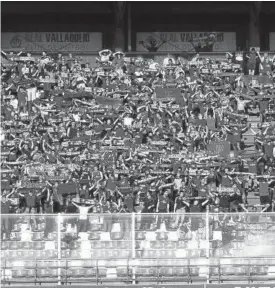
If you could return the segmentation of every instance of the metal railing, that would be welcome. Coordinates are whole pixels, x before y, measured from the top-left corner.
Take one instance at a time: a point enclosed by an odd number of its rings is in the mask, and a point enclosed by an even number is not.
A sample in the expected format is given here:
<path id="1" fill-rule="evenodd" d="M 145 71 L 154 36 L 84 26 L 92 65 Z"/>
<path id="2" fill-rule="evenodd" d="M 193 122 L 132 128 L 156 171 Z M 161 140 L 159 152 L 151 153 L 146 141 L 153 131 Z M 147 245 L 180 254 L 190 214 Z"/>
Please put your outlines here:
<path id="1" fill-rule="evenodd" d="M 53 262 L 47 269 L 41 267 L 42 260 L 35 259 L 33 266 L 29 265 L 27 268 L 23 269 L 19 266 L 8 266 L 6 259 L 2 266 L 2 285 L 8 285 L 18 283 L 23 284 L 32 283 L 36 284 L 50 283 L 64 285 L 79 283 L 88 283 L 97 285 L 115 282 L 128 284 L 133 283 L 142 283 L 146 282 L 160 284 L 169 282 L 180 282 L 189 284 L 201 282 L 218 283 L 240 281 L 245 281 L 250 284 L 256 281 L 275 281 L 275 273 L 267 273 L 270 266 L 275 267 L 275 258 L 269 258 L 268 263 L 264 265 L 256 262 L 264 259 L 260 258 L 250 258 L 245 261 L 241 258 L 235 258 L 233 263 L 232 258 L 217 258 L 215 263 L 211 263 L 211 259 L 207 260 L 208 263 L 199 264 L 201 263 L 191 264 L 191 259 L 178 259 L 177 265 L 173 264 L 165 264 L 159 259 L 152 259 L 156 264 L 134 261 L 127 258 L 124 265 L 117 266 L 115 263 L 106 265 L 100 264 L 100 260 L 93 260 L 94 264 L 82 263 L 81 267 L 78 265 L 69 265 L 69 261 L 84 262 L 83 260 L 75 259 L 57 261 L 55 260 L 47 260 L 47 263 Z M 106 271 L 112 268 L 115 268 L 119 271 L 114 275 L 106 275 Z M 11 277 L 11 272 L 12 268 L 20 272 L 15 277 Z M 232 263 L 223 263 L 225 260 L 232 261 Z M 174 259 L 166 259 L 165 261 L 171 261 Z"/>

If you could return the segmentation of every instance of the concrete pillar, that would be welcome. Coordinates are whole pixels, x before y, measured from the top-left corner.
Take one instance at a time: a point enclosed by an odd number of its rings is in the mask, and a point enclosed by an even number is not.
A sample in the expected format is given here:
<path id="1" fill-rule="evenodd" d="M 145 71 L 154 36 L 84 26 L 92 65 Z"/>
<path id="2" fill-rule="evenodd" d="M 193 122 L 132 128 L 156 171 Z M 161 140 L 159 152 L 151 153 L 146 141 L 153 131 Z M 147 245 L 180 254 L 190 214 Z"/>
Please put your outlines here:
<path id="1" fill-rule="evenodd" d="M 114 1 L 115 24 L 114 39 L 113 43 L 114 45 L 114 50 L 119 50 L 124 51 L 125 49 L 125 21 L 126 1 Z"/>
<path id="2" fill-rule="evenodd" d="M 250 2 L 249 5 L 249 13 L 250 17 L 249 22 L 249 39 L 248 44 L 249 42 L 249 47 L 260 47 L 260 16 L 261 6 L 262 2 L 258 1 L 256 2 Z"/>

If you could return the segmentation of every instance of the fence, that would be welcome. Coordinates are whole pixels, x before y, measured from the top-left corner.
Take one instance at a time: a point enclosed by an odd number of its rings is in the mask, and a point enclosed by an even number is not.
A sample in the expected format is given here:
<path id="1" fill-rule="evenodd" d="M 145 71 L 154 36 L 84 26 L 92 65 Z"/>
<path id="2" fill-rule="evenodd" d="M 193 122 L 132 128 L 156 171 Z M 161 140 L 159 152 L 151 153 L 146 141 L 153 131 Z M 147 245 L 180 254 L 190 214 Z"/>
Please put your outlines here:
<path id="1" fill-rule="evenodd" d="M 1 258 L 2 284 L 17 282 L 66 284 L 87 282 L 97 284 L 108 282 L 117 281 L 125 283 L 136 283 L 151 282 L 155 283 L 176 282 L 202 282 L 246 281 L 275 280 L 275 213 L 245 213 L 223 214 L 201 213 L 147 214 L 89 214 L 88 216 L 75 214 L 43 215 L 17 214 L 4 214 L 1 219 L 2 229 Z"/>

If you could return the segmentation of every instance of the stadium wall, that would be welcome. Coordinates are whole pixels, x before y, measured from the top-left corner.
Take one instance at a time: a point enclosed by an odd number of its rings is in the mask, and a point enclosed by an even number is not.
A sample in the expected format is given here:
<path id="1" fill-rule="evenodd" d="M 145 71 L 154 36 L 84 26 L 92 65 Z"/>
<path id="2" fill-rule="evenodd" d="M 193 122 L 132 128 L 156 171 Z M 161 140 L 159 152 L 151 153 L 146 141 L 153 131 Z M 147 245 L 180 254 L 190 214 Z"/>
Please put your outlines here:
<path id="1" fill-rule="evenodd" d="M 128 18 L 127 8 L 124 16 L 125 18 L 124 32 L 125 40 L 125 52 L 128 47 L 127 39 L 128 25 L 131 21 L 131 43 L 132 51 L 136 50 L 136 32 L 154 32 L 158 31 L 167 32 L 175 32 L 184 31 L 188 32 L 203 31 L 211 32 L 212 31 L 236 32 L 236 47 L 241 49 L 248 48 L 249 28 L 249 16 L 247 8 L 232 3 L 221 11 L 221 7 L 205 7 L 198 10 L 198 5 L 190 7 L 176 7 L 174 3 L 168 10 L 166 6 L 160 7 L 152 6 L 150 9 L 145 5 L 132 4 L 130 22 Z M 76 32 L 80 31 L 85 32 L 103 32 L 103 48 L 113 48 L 115 19 L 112 7 L 106 6 L 100 7 L 96 4 L 84 4 L 80 6 L 66 7 L 50 4 L 42 7 L 28 4 L 18 8 L 17 6 L 7 7 L 7 4 L 2 4 L 2 9 L 1 13 L 2 19 L 2 32 L 45 32 L 49 31 L 56 32 Z M 269 51 L 269 33 L 273 32 L 275 23 L 274 11 L 265 3 L 260 18 L 260 29 L 261 51 Z"/>

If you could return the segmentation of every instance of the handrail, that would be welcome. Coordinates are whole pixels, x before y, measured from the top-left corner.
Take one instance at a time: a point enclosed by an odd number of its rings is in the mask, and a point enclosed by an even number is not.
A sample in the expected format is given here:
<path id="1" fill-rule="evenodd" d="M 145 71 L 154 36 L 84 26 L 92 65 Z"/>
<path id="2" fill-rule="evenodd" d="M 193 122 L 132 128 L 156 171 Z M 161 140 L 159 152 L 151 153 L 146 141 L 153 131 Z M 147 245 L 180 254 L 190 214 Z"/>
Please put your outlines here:
<path id="1" fill-rule="evenodd" d="M 237 266 L 244 267 L 248 268 L 247 277 L 243 276 L 241 277 L 247 279 L 250 284 L 251 282 L 251 267 L 261 267 L 264 265 L 258 264 L 251 264 L 250 260 L 255 258 L 248 259 L 248 263 L 242 263 L 238 264 L 234 263 L 221 264 L 219 256 L 218 260 L 218 264 L 202 264 L 190 265 L 190 259 L 188 259 L 188 263 L 184 265 L 188 267 L 188 275 L 187 282 L 188 284 L 193 282 L 193 277 L 191 273 L 191 269 L 189 268 L 196 267 L 207 267 L 209 268 L 214 267 L 218 267 L 218 283 L 222 282 L 221 275 L 221 267 L 229 266 L 228 267 L 232 266 L 236 267 Z M 156 258 L 157 262 L 156 265 L 150 266 L 157 269 L 157 284 L 161 283 L 168 277 L 161 277 L 160 270 L 162 267 L 158 262 L 159 258 Z M 97 265 L 96 284 L 99 285 L 99 282 L 108 281 L 108 279 L 99 279 L 98 268 L 99 270 L 98 259 L 97 261 Z M 66 269 L 65 280 L 63 277 L 61 282 L 64 283 L 64 279 L 66 284 L 67 286 L 69 281 L 71 283 L 68 279 L 67 276 L 68 262 L 67 264 L 68 259 L 64 259 L 66 263 Z M 131 265 L 128 258 L 127 265 L 127 271 L 131 270 L 134 266 L 145 267 L 142 264 L 138 265 L 136 263 Z M 3 284 L 9 283 L 16 282 L 6 278 L 5 273 L 6 267 L 5 263 L 4 271 Z M 35 276 L 34 283 L 41 283 L 46 282 L 38 278 L 37 271 L 36 270 Z M 174 267 L 176 265 L 168 264 L 164 267 Z M 37 263 L 44 260 L 35 259 L 37 268 Z M 142 281 L 142 277 L 139 276 L 137 280 Z M 130 277 L 129 273 L 127 279 L 130 283 Z M 55 260 L 46 260 L 49 261 L 57 261 Z M 184 267 L 180 265 L 176 267 Z M 274 259 L 274 266 L 275 264 L 275 256 Z M 77 260 L 84 260 L 82 259 L 74 259 Z M 50 269 L 54 269 L 51 266 Z M 33 281 L 27 281 L 28 283 Z M 244 258 L 239 258 L 240 260 Z M 209 270 L 209 275 L 211 274 Z M 56 283 L 53 280 L 52 282 Z M 230 257 L 227 258 L 230 259 Z M 210 279 L 211 282 L 211 276 Z M 77 267 L 79 266 L 74 266 Z"/>

